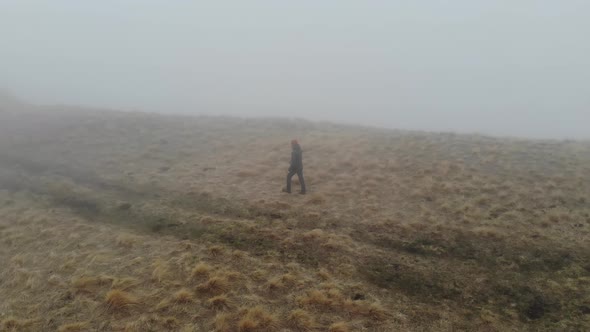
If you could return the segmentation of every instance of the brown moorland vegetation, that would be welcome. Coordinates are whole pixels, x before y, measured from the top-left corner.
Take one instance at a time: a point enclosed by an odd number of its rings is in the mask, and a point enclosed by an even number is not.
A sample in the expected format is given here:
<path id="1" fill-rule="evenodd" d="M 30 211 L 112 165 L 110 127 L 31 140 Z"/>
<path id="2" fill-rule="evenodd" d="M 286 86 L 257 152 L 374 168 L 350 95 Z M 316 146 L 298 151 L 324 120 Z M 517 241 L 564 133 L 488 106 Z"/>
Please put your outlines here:
<path id="1" fill-rule="evenodd" d="M 0 331 L 477 331 L 582 331 L 590 328 L 590 142 L 527 140 L 466 135 L 385 130 L 291 120 L 171 116 L 22 105 L 0 108 Z M 280 194 L 290 154 L 289 140 L 296 136 L 302 141 L 309 196 Z"/>

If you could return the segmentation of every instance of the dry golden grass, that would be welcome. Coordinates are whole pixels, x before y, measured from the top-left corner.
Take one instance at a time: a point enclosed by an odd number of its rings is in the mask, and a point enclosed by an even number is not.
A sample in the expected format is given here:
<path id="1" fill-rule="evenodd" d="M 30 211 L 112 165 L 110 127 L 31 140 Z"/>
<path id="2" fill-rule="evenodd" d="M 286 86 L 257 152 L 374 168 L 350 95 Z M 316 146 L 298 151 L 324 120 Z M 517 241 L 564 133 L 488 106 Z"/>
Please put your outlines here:
<path id="1" fill-rule="evenodd" d="M 389 131 L 293 121 L 172 117 L 149 114 L 102 113 L 57 111 L 5 118 L 0 117 L 0 330 L 49 331 L 63 330 L 188 331 L 488 331 L 584 331 L 590 327 L 590 256 L 587 245 L 590 228 L 590 183 L 590 143 L 582 142 L 532 141 L 488 138 L 480 136 Z M 309 196 L 280 194 L 289 158 L 288 138 L 300 136 L 304 149 Z M 46 131 L 13 131 L 29 121 L 31 116 L 43 118 Z"/>
<path id="2" fill-rule="evenodd" d="M 227 292 L 230 288 L 230 282 L 227 278 L 223 277 L 216 276 L 212 276 L 205 282 L 198 285 L 196 289 L 200 292 L 209 293 L 218 293 Z"/>
<path id="3" fill-rule="evenodd" d="M 310 204 L 316 205 L 320 205 L 326 203 L 326 198 L 324 195 L 317 193 L 316 194 L 312 194 L 310 198 L 309 198 L 307 202 Z"/>
<path id="4" fill-rule="evenodd" d="M 235 250 L 231 252 L 233 258 L 237 260 L 242 260 L 246 258 L 247 254 L 247 253 L 241 250 Z"/>
<path id="5" fill-rule="evenodd" d="M 376 303 L 373 303 L 369 305 L 367 315 L 372 319 L 376 321 L 383 321 L 387 319 L 388 314 L 386 309 L 381 305 Z"/>
<path id="6" fill-rule="evenodd" d="M 78 322 L 76 323 L 71 323 L 63 325 L 59 327 L 58 332 L 75 332 L 84 331 L 88 329 L 89 322 Z"/>
<path id="7" fill-rule="evenodd" d="M 238 324 L 238 329 L 240 332 L 263 331 L 274 331 L 277 329 L 278 325 L 277 326 L 278 321 L 277 317 L 260 306 L 255 306 L 257 307 L 246 309 L 245 313 L 241 319 Z"/>
<path id="8" fill-rule="evenodd" d="M 209 253 L 213 256 L 219 256 L 223 254 L 224 253 L 224 249 L 223 247 L 218 245 L 213 245 L 215 246 L 210 246 L 208 249 Z"/>
<path id="9" fill-rule="evenodd" d="M 167 330 L 173 330 L 177 329 L 180 325 L 179 320 L 174 317 L 164 317 L 162 320 L 162 326 Z"/>
<path id="10" fill-rule="evenodd" d="M 268 285 L 269 290 L 273 291 L 274 290 L 278 290 L 286 288 L 290 288 L 294 286 L 297 282 L 297 277 L 290 273 L 287 273 L 280 276 L 274 277 L 268 280 L 267 287 Z"/>
<path id="11" fill-rule="evenodd" d="M 285 287 L 285 286 L 281 279 L 279 278 L 274 278 L 268 281 L 268 289 L 272 291 L 281 289 Z"/>
<path id="12" fill-rule="evenodd" d="M 173 294 L 173 298 L 176 303 L 182 304 L 191 303 L 193 300 L 193 293 L 186 289 L 182 289 Z"/>
<path id="13" fill-rule="evenodd" d="M 215 331 L 222 332 L 229 332 L 235 330 L 234 327 L 231 314 L 222 312 L 223 313 L 219 313 L 215 316 L 214 323 Z"/>
<path id="14" fill-rule="evenodd" d="M 107 277 L 102 276 L 96 277 L 84 276 L 82 277 L 74 278 L 72 281 L 72 286 L 76 291 L 81 292 L 87 292 L 89 293 L 96 292 L 98 288 L 106 286 L 110 286 L 114 279 Z"/>
<path id="15" fill-rule="evenodd" d="M 118 236 L 116 240 L 118 245 L 129 248 L 136 244 L 137 240 L 138 239 L 134 236 L 129 234 L 122 234 Z"/>
<path id="16" fill-rule="evenodd" d="M 159 282 L 161 282 L 165 279 L 169 277 L 170 273 L 169 267 L 167 263 L 161 260 L 157 260 L 153 265 L 154 266 L 154 270 L 152 272 L 152 280 Z"/>
<path id="17" fill-rule="evenodd" d="M 1 325 L 0 326 L 4 329 L 2 330 L 11 331 L 16 331 L 25 330 L 29 328 L 33 323 L 33 321 L 28 319 L 19 319 L 12 317 L 7 317 L 1 321 Z"/>
<path id="18" fill-rule="evenodd" d="M 231 304 L 229 298 L 225 295 L 221 294 L 223 295 L 218 295 L 210 298 L 207 300 L 207 304 L 211 307 L 217 310 L 226 309 L 224 308 L 229 308 Z"/>
<path id="19" fill-rule="evenodd" d="M 325 281 L 330 280 L 331 278 L 330 274 L 327 270 L 322 268 L 317 273 L 318 277 Z"/>
<path id="20" fill-rule="evenodd" d="M 329 332 L 348 332 L 350 331 L 347 324 L 344 322 L 339 322 L 332 324 L 329 328 Z"/>
<path id="21" fill-rule="evenodd" d="M 201 262 L 198 264 L 192 269 L 191 274 L 192 277 L 195 278 L 205 277 L 208 276 L 212 269 L 210 265 L 209 265 L 205 263 Z"/>
<path id="22" fill-rule="evenodd" d="M 255 177 L 257 174 L 256 172 L 243 170 L 242 171 L 238 171 L 236 174 L 238 177 L 243 178 Z"/>
<path id="23" fill-rule="evenodd" d="M 117 278 L 112 281 L 112 288 L 118 289 L 126 291 L 127 290 L 135 287 L 138 286 L 140 282 L 135 278 L 128 277 L 125 277 L 121 278 Z"/>
<path id="24" fill-rule="evenodd" d="M 106 305 L 109 310 L 114 311 L 121 311 L 131 306 L 136 305 L 139 303 L 135 297 L 129 293 L 119 290 L 116 289 L 109 291 L 106 295 L 104 300 Z"/>
<path id="25" fill-rule="evenodd" d="M 289 323 L 296 329 L 300 331 L 313 331 L 316 327 L 316 323 L 315 323 L 312 315 L 308 312 L 304 310 L 300 309 L 296 309 L 291 311 L 288 318 Z"/>
<path id="26" fill-rule="evenodd" d="M 327 291 L 323 290 L 312 290 L 307 294 L 299 298 L 299 304 L 306 306 L 323 306 L 328 307 L 333 306 L 337 306 L 341 304 L 343 300 L 342 294 L 336 290 L 331 290 Z"/>

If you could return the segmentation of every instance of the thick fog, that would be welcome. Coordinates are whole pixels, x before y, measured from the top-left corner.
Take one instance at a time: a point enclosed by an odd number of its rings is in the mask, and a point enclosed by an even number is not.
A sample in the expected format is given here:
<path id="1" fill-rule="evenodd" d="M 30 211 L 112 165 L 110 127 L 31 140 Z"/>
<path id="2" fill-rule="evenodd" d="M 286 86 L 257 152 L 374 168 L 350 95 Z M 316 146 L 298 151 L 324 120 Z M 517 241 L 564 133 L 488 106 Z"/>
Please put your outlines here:
<path id="1" fill-rule="evenodd" d="M 151 1 L 145 0 L 53 1 L 0 0 L 0 87 L 37 103 L 67 103 L 120 109 L 180 113 L 294 117 L 397 128 L 488 133 L 496 135 L 554 138 L 590 138 L 590 2 L 585 0 L 405 1 Z"/>

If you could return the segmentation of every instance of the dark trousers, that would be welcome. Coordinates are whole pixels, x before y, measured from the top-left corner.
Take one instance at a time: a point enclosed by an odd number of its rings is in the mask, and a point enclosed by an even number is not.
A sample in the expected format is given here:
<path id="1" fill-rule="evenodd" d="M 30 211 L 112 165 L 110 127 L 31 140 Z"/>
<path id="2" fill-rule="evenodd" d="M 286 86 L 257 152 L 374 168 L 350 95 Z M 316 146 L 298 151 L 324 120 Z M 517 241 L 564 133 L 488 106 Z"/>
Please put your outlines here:
<path id="1" fill-rule="evenodd" d="M 291 183 L 292 177 L 296 174 L 297 174 L 301 187 L 301 192 L 305 193 L 306 192 L 305 181 L 303 175 L 303 171 L 304 170 L 301 169 L 297 170 L 289 170 L 289 172 L 287 176 L 287 185 L 286 190 L 287 192 L 291 192 Z"/>

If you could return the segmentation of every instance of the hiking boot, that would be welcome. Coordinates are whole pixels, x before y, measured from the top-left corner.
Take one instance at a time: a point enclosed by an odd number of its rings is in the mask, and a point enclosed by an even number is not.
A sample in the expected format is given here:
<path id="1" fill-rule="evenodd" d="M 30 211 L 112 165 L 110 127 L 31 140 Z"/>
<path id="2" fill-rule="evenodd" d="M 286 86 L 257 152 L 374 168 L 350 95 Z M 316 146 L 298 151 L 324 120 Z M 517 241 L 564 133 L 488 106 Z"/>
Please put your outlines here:
<path id="1" fill-rule="evenodd" d="M 282 192 L 285 193 L 291 194 L 291 191 L 288 191 L 285 187 L 284 189 L 283 187 Z"/>
<path id="2" fill-rule="evenodd" d="M 306 191 L 302 191 L 298 193 L 301 195 L 306 195 Z"/>

